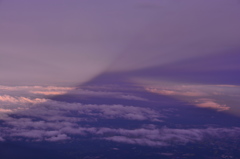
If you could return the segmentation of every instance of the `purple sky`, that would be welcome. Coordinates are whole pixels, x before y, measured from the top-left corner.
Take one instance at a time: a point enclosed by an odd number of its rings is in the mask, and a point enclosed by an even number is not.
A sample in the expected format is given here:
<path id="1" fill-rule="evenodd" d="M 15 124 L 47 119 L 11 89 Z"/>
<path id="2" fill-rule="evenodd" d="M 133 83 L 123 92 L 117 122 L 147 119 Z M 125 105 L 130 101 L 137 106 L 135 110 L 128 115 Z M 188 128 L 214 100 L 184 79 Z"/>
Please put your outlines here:
<path id="1" fill-rule="evenodd" d="M 74 0 L 43 0 L 39 1 L 35 0 L 2 0 L 0 6 L 0 50 L 0 62 L 1 82 L 10 85 L 36 85 L 34 84 L 46 85 L 50 84 L 55 85 L 64 84 L 73 85 L 88 81 L 104 72 L 109 71 L 113 72 L 120 71 L 131 71 L 153 67 L 159 67 L 175 63 L 186 60 L 198 62 L 198 57 L 201 57 L 200 61 L 205 57 L 217 58 L 219 54 L 229 54 L 230 51 L 235 50 L 239 51 L 240 33 L 240 22 L 239 18 L 240 14 L 240 3 L 236 0 L 184 0 L 180 1 L 174 0 L 123 0 L 119 1 L 103 0 L 99 1 L 95 0 L 84 0 L 80 1 Z M 239 65 L 235 65 L 230 69 L 239 70 Z M 229 60 L 225 65 L 231 64 Z"/>
<path id="2" fill-rule="evenodd" d="M 200 109 L 222 115 L 226 112 L 240 116 L 240 62 L 240 2 L 236 0 L 123 0 L 116 1 L 110 0 L 20 0 L 2 0 L 0 5 L 0 119 L 8 125 L 0 130 L 0 141 L 22 137 L 30 138 L 34 141 L 52 141 L 69 140 L 71 135 L 93 134 L 104 140 L 152 146 L 164 146 L 172 137 L 179 136 L 178 141 L 188 143 L 202 140 L 203 134 L 227 133 L 238 134 L 240 129 L 238 123 L 233 122 L 236 128 L 230 129 L 224 125 L 220 125 L 216 128 L 195 129 L 191 127 L 176 129 L 169 129 L 160 125 L 176 113 L 167 106 L 175 107 L 180 111 L 191 110 L 198 114 Z M 156 125 L 141 125 L 135 129 L 118 129 L 107 127 L 82 127 L 78 122 L 85 122 L 94 123 L 101 119 L 112 120 L 123 120 L 149 122 Z M 142 137 L 135 141 L 127 136 Z M 108 133 L 116 135 L 110 137 L 103 137 Z M 157 110 L 165 106 L 166 110 Z M 200 118 L 196 117 L 197 123 Z M 35 117 L 38 121 L 34 121 Z"/>

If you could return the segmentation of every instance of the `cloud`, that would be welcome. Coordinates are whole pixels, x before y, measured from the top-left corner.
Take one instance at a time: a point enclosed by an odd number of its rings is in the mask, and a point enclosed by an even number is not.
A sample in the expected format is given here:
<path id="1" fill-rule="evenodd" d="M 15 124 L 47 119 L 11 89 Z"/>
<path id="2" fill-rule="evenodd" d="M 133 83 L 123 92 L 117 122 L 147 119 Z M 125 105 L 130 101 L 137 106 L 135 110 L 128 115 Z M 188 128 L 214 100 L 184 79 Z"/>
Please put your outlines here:
<path id="1" fill-rule="evenodd" d="M 224 128 L 183 128 L 179 129 L 175 128 L 169 128 L 165 126 L 161 126 L 166 118 L 166 116 L 162 111 L 153 108 L 118 104 L 87 104 L 70 102 L 56 101 L 52 99 L 40 98 L 36 96 L 32 97 L 31 91 L 43 89 L 45 91 L 61 90 L 61 88 L 39 87 L 24 87 L 19 88 L 11 88 L 10 93 L 20 95 L 21 91 L 29 93 L 22 93 L 27 96 L 16 96 L 6 95 L 0 96 L 1 107 L 0 110 L 5 116 L 1 117 L 1 121 L 3 125 L 0 129 L 0 142 L 19 140 L 37 142 L 41 141 L 54 142 L 69 141 L 88 137 L 93 140 L 104 140 L 123 143 L 139 145 L 156 147 L 176 145 L 181 145 L 203 141 L 208 137 L 214 138 L 233 137 L 238 137 L 240 131 L 240 127 Z M 97 97 L 102 96 L 106 99 L 111 99 L 117 95 L 122 96 L 121 99 L 127 98 L 129 100 L 144 100 L 133 94 L 126 91 L 120 92 L 101 91 L 94 92 L 94 89 L 81 92 L 82 90 L 71 89 L 67 90 L 74 93 L 86 94 L 90 97 L 93 96 Z M 222 110 L 224 107 L 213 100 L 208 98 L 199 98 L 202 96 L 189 96 L 176 89 L 175 93 L 173 88 L 170 94 L 174 94 L 200 99 L 196 103 L 203 107 L 209 106 L 208 107 Z M 121 125 L 121 122 L 130 122 L 137 123 L 134 127 L 130 128 L 127 126 L 112 125 L 106 124 L 98 121 L 103 121 L 116 122 L 116 118 L 120 125 Z M 207 92 L 203 92 L 204 96 Z M 164 90 L 170 90 L 165 88 Z"/>
<path id="2" fill-rule="evenodd" d="M 49 95 L 62 95 L 68 92 L 62 91 L 31 91 L 31 93 L 36 94 Z"/>
<path id="3" fill-rule="evenodd" d="M 115 132 L 114 136 L 105 138 L 106 140 L 110 140 L 118 142 L 122 142 L 126 143 L 142 145 L 153 146 L 168 146 L 170 142 L 173 142 L 177 144 L 185 144 L 189 142 L 194 142 L 198 141 L 202 139 L 202 132 L 204 132 L 204 130 L 198 129 L 170 129 L 166 128 L 158 129 L 151 129 L 139 128 L 141 129 L 128 130 L 124 129 L 110 130 L 105 131 L 105 133 L 108 131 Z"/>
<path id="4" fill-rule="evenodd" d="M 214 128 L 196 129 L 198 128 L 190 129 L 177 129 L 164 127 L 150 126 L 149 127 L 142 125 L 144 126 L 134 129 L 117 128 L 105 127 L 98 127 L 84 126 L 80 124 L 78 120 L 69 120 L 68 115 L 61 112 L 54 112 L 53 113 L 51 109 L 48 117 L 47 109 L 45 114 L 40 109 L 37 111 L 41 112 L 41 115 L 30 113 L 31 114 L 26 113 L 27 116 L 21 117 L 24 113 L 14 114 L 20 117 L 9 117 L 4 119 L 5 127 L 0 128 L 1 130 L 1 135 L 4 140 L 23 140 L 28 139 L 31 141 L 44 141 L 55 142 L 67 140 L 71 140 L 71 136 L 75 135 L 75 138 L 81 138 L 90 135 L 94 137 L 92 139 L 108 140 L 111 141 L 131 144 L 157 147 L 161 146 L 182 145 L 189 143 L 193 143 L 198 142 L 203 140 L 207 137 L 216 138 L 231 137 L 235 137 L 239 135 L 240 129 L 239 127 L 231 128 Z M 91 124 L 98 121 L 90 121 L 86 120 L 87 123 Z M 142 120 L 135 117 L 133 118 L 129 118 L 126 116 L 127 119 Z M 59 118 L 58 114 L 62 114 L 63 118 Z M 90 118 L 96 116 L 91 113 Z M 69 110 L 63 109 L 61 110 L 65 112 Z M 52 119 L 50 115 L 54 117 Z M 88 116 L 83 118 L 89 118 Z M 114 111 L 114 116 L 116 115 Z"/>
<path id="5" fill-rule="evenodd" d="M 13 110 L 9 109 L 4 109 L 0 108 L 0 113 L 6 113 L 13 112 Z"/>
<path id="6" fill-rule="evenodd" d="M 117 98 L 131 100 L 146 100 L 131 94 L 119 92 L 112 92 L 81 90 L 76 90 L 71 88 L 30 86 L 12 87 L 2 86 L 0 88 L 5 94 L 8 93 L 11 95 L 6 95 L 0 96 L 0 101 L 1 105 L 0 112 L 5 115 L 1 116 L 1 118 L 5 126 L 0 128 L 4 135 L 4 139 L 13 140 L 21 138 L 28 138 L 32 141 L 57 141 L 70 139 L 69 135 L 77 134 L 78 135 L 95 134 L 99 131 L 97 128 L 85 127 L 80 126 L 78 122 L 94 123 L 101 119 L 110 120 L 114 120 L 116 119 L 121 120 L 142 121 L 157 122 L 161 122 L 164 117 L 161 112 L 148 108 L 134 106 L 130 106 L 118 104 L 113 105 L 103 104 L 87 104 L 56 101 L 42 97 L 40 98 L 33 91 L 42 91 L 46 92 L 55 91 L 68 91 L 73 94 L 78 95 L 86 95 L 90 97 L 94 97 Z M 26 96 L 19 96 L 24 95 Z"/>
<path id="7" fill-rule="evenodd" d="M 22 96 L 33 99 L 34 98 L 39 98 L 39 96 L 48 96 L 59 95 L 64 94 L 70 91 L 75 89 L 75 87 L 66 87 L 48 86 L 12 86 L 6 86 L 0 85 L 0 90 L 1 94 L 8 96 L 17 97 L 19 97 L 18 98 Z"/>
<path id="8" fill-rule="evenodd" d="M 59 131 L 55 131 L 39 130 L 25 130 L 19 131 L 19 132 L 15 130 L 16 131 L 14 131 L 9 135 L 12 137 L 18 137 L 31 139 L 33 141 L 49 141 L 54 142 L 59 141 L 72 139 L 65 134 L 61 134 Z"/>
<path id="9" fill-rule="evenodd" d="M 239 127 L 231 128 L 226 128 L 184 129 L 180 129 L 161 127 L 153 124 L 147 125 L 142 125 L 138 128 L 132 129 L 120 128 L 104 127 L 100 125 L 95 127 L 93 126 L 89 126 L 97 122 L 101 118 L 110 120 L 115 119 L 121 119 L 141 121 L 146 121 L 155 123 L 161 121 L 160 119 L 164 117 L 160 112 L 146 108 L 118 105 L 86 105 L 79 103 L 70 103 L 48 100 L 44 103 L 39 103 L 32 107 L 23 111 L 15 112 L 3 119 L 5 127 L 0 128 L 3 141 L 8 140 L 23 140 L 28 139 L 35 142 L 42 141 L 56 142 L 60 141 L 71 140 L 73 135 L 76 138 L 80 138 L 91 135 L 94 139 L 98 139 L 131 144 L 157 147 L 161 146 L 181 145 L 202 141 L 205 137 L 220 138 L 227 136 L 230 137 L 234 137 L 238 135 L 240 131 Z M 82 125 L 81 121 L 88 123 L 88 126 Z"/>
<path id="10" fill-rule="evenodd" d="M 59 141 L 72 139 L 65 134 L 59 134 L 59 135 L 51 137 L 52 138 L 47 139 L 47 141 Z"/>
<path id="11" fill-rule="evenodd" d="M 240 95 L 239 86 L 237 85 L 205 85 L 197 84 L 199 85 L 194 85 L 183 83 L 160 82 L 159 82 L 162 85 L 155 85 L 146 86 L 146 90 L 150 92 L 159 94 L 167 96 L 170 96 L 179 100 L 185 101 L 191 104 L 192 105 L 203 108 L 207 108 L 214 109 L 218 111 L 225 111 L 232 112 L 239 115 L 238 106 L 240 104 L 238 99 Z"/>
<path id="12" fill-rule="evenodd" d="M 0 102 L 8 104 L 12 103 L 15 104 L 22 104 L 20 105 L 25 104 L 35 104 L 42 103 L 46 102 L 46 99 L 39 99 L 41 98 L 32 99 L 24 97 L 14 97 L 7 95 L 3 95 L 5 96 L 0 96 Z"/>
<path id="13" fill-rule="evenodd" d="M 141 128 L 143 129 L 127 130 L 122 129 L 114 130 L 107 130 L 115 133 L 113 136 L 104 138 L 107 140 L 111 140 L 112 141 L 125 143 L 142 145 L 151 146 L 169 146 L 172 144 L 176 145 L 178 144 L 183 145 L 188 143 L 192 143 L 204 140 L 205 138 L 210 136 L 213 138 L 220 138 L 228 136 L 229 137 L 235 137 L 239 135 L 240 128 L 218 128 L 196 129 L 173 129 L 169 128 L 155 129 L 151 130 L 145 129 Z"/>
<path id="14" fill-rule="evenodd" d="M 69 91 L 71 95 L 86 95 L 91 97 L 117 98 L 131 100 L 146 100 L 131 94 L 119 92 L 113 92 L 76 89 L 61 87 L 55 87 L 25 86 L 17 87 L 1 86 L 0 90 L 6 94 L 8 93 L 9 95 L 0 96 L 0 100 L 1 106 L 0 111 L 4 114 L 1 118 L 5 126 L 0 128 L 4 140 L 22 140 L 27 139 L 30 141 L 45 141 L 54 142 L 66 140 L 70 140 L 72 135 L 77 135 L 84 136 L 88 134 L 99 135 L 99 139 L 101 139 L 101 132 L 108 130 L 107 134 L 114 131 L 108 128 L 90 127 L 84 127 L 78 123 L 85 122 L 91 124 L 96 122 L 101 119 L 114 120 L 116 119 L 121 120 L 142 121 L 157 122 L 161 122 L 164 117 L 161 112 L 148 108 L 134 106 L 130 106 L 117 104 L 113 105 L 101 104 L 102 105 L 94 104 L 70 103 L 51 100 L 42 97 L 40 98 L 37 97 L 49 92 Z M 24 95 L 26 96 L 19 96 Z"/>
<path id="15" fill-rule="evenodd" d="M 182 91 L 176 90 L 172 90 L 162 89 L 164 90 L 156 89 L 152 88 L 152 89 L 147 88 L 146 90 L 150 91 L 151 92 L 160 94 L 165 95 L 180 96 L 185 96 L 194 97 L 205 96 L 206 94 L 202 92 L 196 91 L 190 91 L 180 90 Z"/>
<path id="16" fill-rule="evenodd" d="M 21 90 L 71 90 L 75 87 L 65 87 L 49 86 L 44 86 L 46 87 L 42 86 L 8 86 L 0 85 L 0 90 L 16 91 Z"/>
<path id="17" fill-rule="evenodd" d="M 28 109 L 33 106 L 37 104 L 45 103 L 47 100 L 48 99 L 40 98 L 35 98 L 21 97 L 15 97 L 7 95 L 2 95 L 4 96 L 0 96 L 0 112 L 5 114 L 12 113 L 19 111 L 22 111 Z"/>
<path id="18" fill-rule="evenodd" d="M 120 99 L 130 100 L 147 101 L 147 99 L 142 97 L 127 93 L 108 90 L 110 88 L 109 87 L 103 90 L 105 91 L 102 91 L 98 90 L 100 86 L 96 87 L 89 87 L 88 89 L 84 89 L 73 87 L 67 87 L 47 86 L 6 86 L 0 85 L 0 92 L 3 94 L 7 94 L 3 96 L 0 96 L 0 101 L 4 101 L 13 102 L 23 101 L 27 102 L 28 101 L 34 103 L 34 99 L 36 103 L 38 99 L 39 100 L 41 99 L 36 97 L 38 97 L 42 95 L 44 98 L 48 98 L 52 96 L 59 95 L 64 95 L 64 94 L 81 96 L 81 97 L 85 96 L 92 97 L 97 97 L 104 98 L 108 97 Z M 23 96 L 28 96 L 27 98 L 25 97 L 20 97 Z"/>
<path id="19" fill-rule="evenodd" d="M 118 104 L 85 104 L 76 102 L 60 101 L 56 101 L 50 98 L 54 93 L 50 92 L 61 92 L 63 93 L 68 92 L 69 95 L 84 97 L 95 97 L 127 100 L 129 101 L 134 100 L 143 101 L 147 101 L 147 100 L 126 91 L 118 92 L 107 89 L 90 88 L 78 89 L 72 87 L 38 86 L 0 86 L 0 92 L 5 95 L 0 96 L 0 113 L 1 121 L 4 126 L 0 128 L 1 136 L 2 137 L 1 141 L 11 141 L 20 140 L 37 142 L 41 141 L 54 142 L 69 140 L 75 135 L 79 136 L 80 138 L 88 134 L 97 135 L 98 129 L 101 125 L 97 127 L 86 127 L 86 124 L 94 125 L 100 120 L 122 120 L 125 122 L 129 121 L 142 122 L 162 122 L 165 117 L 161 112 L 153 109 L 142 107 Z M 100 135 L 98 139 L 101 139 Z"/>
<path id="20" fill-rule="evenodd" d="M 240 127 L 224 128 L 198 128 L 180 129 L 155 126 L 154 125 L 148 126 L 140 126 L 139 128 L 131 129 L 122 128 L 100 127 L 83 126 L 76 121 L 71 121 L 66 120 L 62 121 L 54 120 L 56 121 L 48 121 L 43 119 L 39 120 L 32 120 L 33 116 L 22 118 L 14 118 L 10 117 L 4 120 L 7 127 L 1 127 L 1 135 L 4 140 L 14 140 L 16 139 L 21 140 L 28 139 L 31 141 L 45 141 L 54 142 L 67 140 L 71 140 L 71 136 L 74 136 L 76 138 L 80 138 L 88 136 L 93 136 L 92 140 L 93 139 L 107 140 L 111 141 L 131 144 L 157 147 L 162 146 L 180 145 L 184 145 L 188 143 L 193 143 L 197 142 L 202 141 L 210 137 L 212 138 L 239 137 Z"/>
<path id="21" fill-rule="evenodd" d="M 196 101 L 197 102 L 196 106 L 204 108 L 208 108 L 215 109 L 219 111 L 223 111 L 228 110 L 231 108 L 226 105 L 222 105 L 217 103 L 211 99 L 198 99 L 200 100 Z"/>
<path id="22" fill-rule="evenodd" d="M 117 105 L 99 105 L 89 104 L 85 105 L 80 103 L 73 103 L 61 102 L 50 100 L 48 100 L 43 103 L 38 103 L 34 106 L 29 107 L 29 109 L 22 111 L 17 112 L 18 114 L 39 117 L 44 118 L 47 120 L 58 119 L 63 118 L 64 120 L 63 115 L 65 115 L 65 119 L 75 119 L 70 117 L 66 118 L 67 114 L 69 114 L 73 111 L 77 114 L 79 115 L 79 119 L 81 120 L 81 115 L 87 115 L 91 116 L 95 118 L 99 118 L 114 119 L 119 118 L 131 120 L 141 120 L 162 121 L 158 118 L 162 118 L 163 116 L 162 114 L 151 109 L 147 108 L 131 106 Z"/>
<path id="23" fill-rule="evenodd" d="M 47 99 L 41 98 L 36 98 L 20 97 L 15 97 L 7 95 L 2 95 L 4 96 L 0 96 L 0 109 L 1 117 L 4 114 L 10 114 L 15 112 L 22 111 L 26 110 L 38 104 L 44 103 L 48 100 Z"/>
<path id="24" fill-rule="evenodd" d="M 134 100 L 145 101 L 149 101 L 145 98 L 144 98 L 132 95 L 120 95 L 119 98 L 130 100 Z"/>
<path id="25" fill-rule="evenodd" d="M 14 132 L 14 129 L 12 133 L 11 131 L 11 136 L 16 136 L 20 137 L 33 138 L 40 140 L 41 140 L 43 136 L 45 136 L 46 133 L 47 135 L 47 131 L 41 130 L 24 130 L 26 131 L 22 130 L 18 131 L 15 130 Z"/>

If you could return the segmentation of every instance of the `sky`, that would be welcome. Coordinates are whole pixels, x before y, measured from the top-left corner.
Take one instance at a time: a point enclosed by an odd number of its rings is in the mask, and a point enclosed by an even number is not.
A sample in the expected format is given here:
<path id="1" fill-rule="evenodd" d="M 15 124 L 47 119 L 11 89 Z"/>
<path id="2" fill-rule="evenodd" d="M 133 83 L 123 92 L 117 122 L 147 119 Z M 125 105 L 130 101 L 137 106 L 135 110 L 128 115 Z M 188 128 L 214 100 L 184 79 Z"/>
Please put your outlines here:
<path id="1" fill-rule="evenodd" d="M 74 85 L 86 82 L 103 73 L 110 71 L 114 72 L 119 71 L 130 71 L 153 67 L 161 67 L 166 65 L 173 67 L 179 62 L 186 60 L 191 61 L 196 61 L 200 65 L 191 67 L 197 72 L 200 69 L 223 69 L 238 70 L 239 66 L 237 63 L 231 64 L 231 59 L 225 62 L 223 67 L 218 64 L 212 64 L 207 60 L 210 58 L 217 61 L 222 54 L 239 59 L 238 51 L 239 51 L 240 32 L 237 30 L 240 26 L 239 16 L 240 12 L 239 7 L 239 1 L 235 0 L 225 1 L 227 0 L 184 0 L 180 1 L 172 0 L 168 1 L 164 0 L 159 1 L 155 0 L 148 1 L 144 0 L 128 0 L 118 1 L 102 0 L 101 2 L 94 0 L 89 1 L 85 0 L 81 1 L 73 0 L 68 1 L 62 0 L 41 1 L 33 0 L 24 0 L 20 1 L 16 0 L 7 1 L 3 0 L 0 7 L 1 57 L 1 82 L 11 85 L 32 85 L 36 84 L 45 85 Z M 192 64 L 190 64 L 182 69 L 190 69 Z M 209 65 L 204 65 L 206 59 Z M 199 62 L 197 57 L 201 57 Z"/>
<path id="2" fill-rule="evenodd" d="M 13 141 L 53 142 L 75 140 L 75 134 L 84 137 L 90 134 L 101 140 L 148 146 L 168 146 L 174 137 L 177 144 L 185 144 L 201 141 L 208 136 L 219 138 L 227 134 L 231 137 L 239 134 L 240 128 L 239 122 L 240 110 L 240 30 L 240 0 L 106 0 L 8 0 L 1 0 L 0 5 L 0 123 L 0 142 Z M 127 121 L 129 124 L 110 125 L 115 121 Z M 178 123 L 178 116 L 186 119 L 187 124 Z"/>

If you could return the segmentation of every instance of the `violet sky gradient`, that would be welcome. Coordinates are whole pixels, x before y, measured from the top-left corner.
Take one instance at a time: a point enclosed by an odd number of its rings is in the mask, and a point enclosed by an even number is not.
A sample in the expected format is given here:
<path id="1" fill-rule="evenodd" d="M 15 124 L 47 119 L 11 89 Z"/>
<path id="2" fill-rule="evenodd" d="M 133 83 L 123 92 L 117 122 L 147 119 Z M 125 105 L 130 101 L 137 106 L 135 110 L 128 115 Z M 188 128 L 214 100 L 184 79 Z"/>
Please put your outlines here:
<path id="1" fill-rule="evenodd" d="M 174 75 L 181 74 L 186 71 L 201 76 L 202 71 L 215 69 L 217 71 L 226 70 L 222 74 L 230 73 L 230 77 L 239 70 L 239 65 L 236 61 L 232 65 L 232 59 L 239 59 L 240 23 L 239 17 L 240 13 L 240 3 L 236 0 L 184 0 L 180 1 L 172 0 L 152 0 L 148 1 L 144 0 L 130 0 L 116 1 L 104 0 L 100 1 L 94 0 L 84 0 L 80 1 L 74 0 L 53 0 L 49 1 L 45 0 L 40 1 L 34 0 L 9 0 L 11 1 L 2 0 L 0 8 L 0 32 L 1 36 L 0 59 L 1 82 L 10 85 L 49 85 L 76 85 L 90 80 L 105 72 L 130 71 L 145 69 L 151 67 L 158 67 L 163 75 L 170 72 L 171 76 L 170 80 L 176 79 Z M 208 78 L 201 80 L 190 78 L 182 80 L 188 82 L 192 80 L 197 80 L 195 82 L 214 83 L 214 79 Z M 224 65 L 217 63 L 212 64 L 208 60 L 218 61 L 220 55 Z M 147 78 L 156 78 L 150 72 Z M 177 67 L 181 64 L 181 71 L 172 68 Z M 188 61 L 187 64 L 182 65 L 180 61 Z M 229 54 L 230 60 L 225 59 Z M 145 77 L 144 72 L 140 75 Z M 224 83 L 231 84 L 231 81 Z M 208 61 L 206 66 L 204 61 Z"/>

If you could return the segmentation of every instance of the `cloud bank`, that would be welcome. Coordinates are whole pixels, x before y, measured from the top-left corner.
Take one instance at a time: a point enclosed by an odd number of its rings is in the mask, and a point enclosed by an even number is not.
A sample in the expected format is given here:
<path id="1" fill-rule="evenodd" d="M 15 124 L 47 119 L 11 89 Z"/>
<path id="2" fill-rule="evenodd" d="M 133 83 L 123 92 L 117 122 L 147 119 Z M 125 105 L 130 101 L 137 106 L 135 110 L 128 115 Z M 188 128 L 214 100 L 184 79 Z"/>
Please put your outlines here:
<path id="1" fill-rule="evenodd" d="M 17 141 L 40 142 L 44 141 L 49 142 L 66 142 L 74 140 L 88 139 L 93 140 L 103 140 L 129 144 L 156 147 L 178 145 L 182 145 L 204 141 L 209 138 L 218 139 L 227 137 L 234 138 L 239 138 L 240 127 L 218 127 L 190 128 L 185 127 L 180 128 L 176 128 L 164 126 L 166 120 L 169 116 L 161 109 L 153 109 L 149 107 L 132 106 L 116 104 L 115 105 L 103 104 L 84 104 L 76 102 L 60 101 L 44 98 L 31 98 L 36 95 L 32 90 L 41 89 L 52 91 L 52 89 L 60 90 L 64 90 L 69 88 L 43 87 L 4 87 L 8 91 L 15 95 L 22 91 L 26 93 L 27 90 L 29 96 L 23 97 L 13 97 L 9 95 L 1 96 L 0 101 L 1 106 L 0 111 L 2 114 L 1 118 L 0 139 L 1 142 L 10 141 Z M 104 96 L 105 99 L 111 99 L 111 92 L 104 93 L 100 92 L 93 93 L 94 89 L 86 93 L 89 97 Z M 135 127 L 121 126 L 121 124 L 126 122 L 129 123 L 133 122 Z M 205 107 L 205 104 L 209 105 L 210 100 L 204 99 L 201 107 Z M 125 91 L 125 95 L 132 97 L 127 100 L 137 100 Z M 87 92 L 84 91 L 77 95 L 82 95 Z M 79 89 L 71 89 L 75 93 Z M 112 122 L 116 124 L 111 125 L 107 124 Z M 214 108 L 216 106 L 212 103 L 211 103 Z M 178 91 L 176 95 L 180 95 Z"/>
<path id="2" fill-rule="evenodd" d="M 170 96 L 187 102 L 198 107 L 214 109 L 218 111 L 226 111 L 235 112 L 235 114 L 239 114 L 238 108 L 237 105 L 239 105 L 238 99 L 240 95 L 239 89 L 239 85 L 209 85 L 197 84 L 197 85 L 182 83 L 160 82 L 159 81 L 158 85 L 154 84 L 147 86 L 146 90 L 155 93 L 167 96 Z"/>

